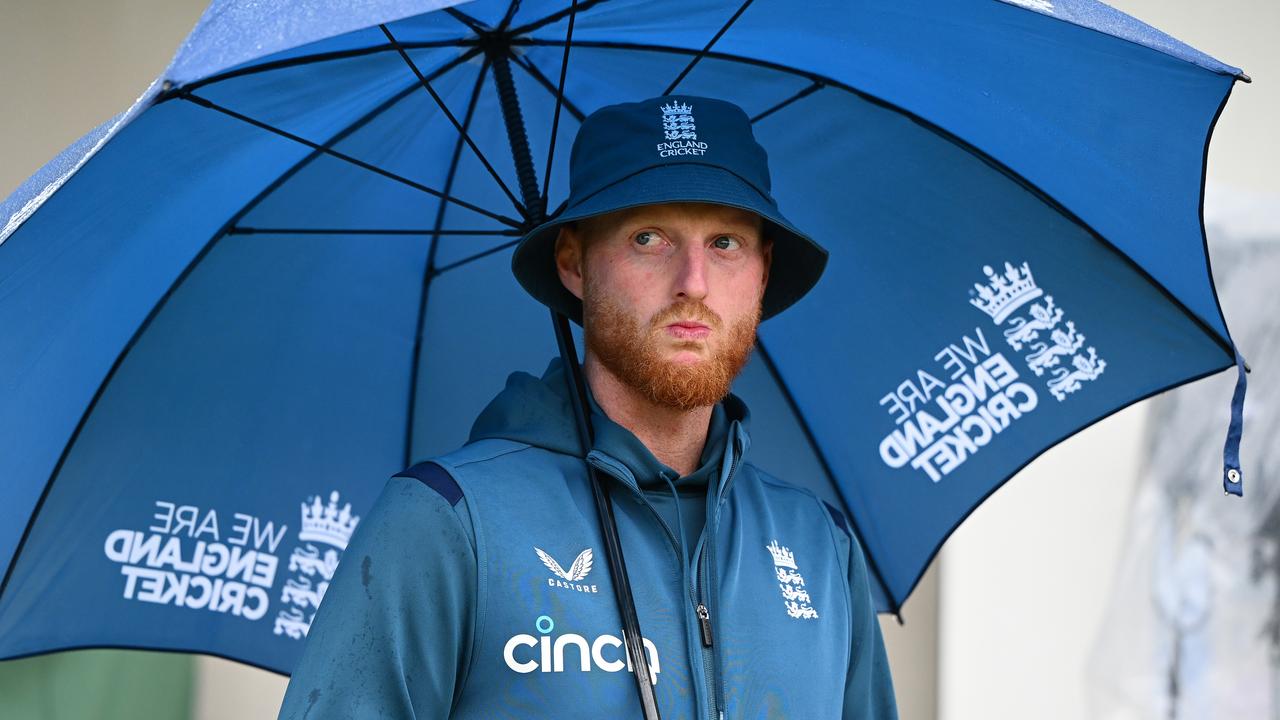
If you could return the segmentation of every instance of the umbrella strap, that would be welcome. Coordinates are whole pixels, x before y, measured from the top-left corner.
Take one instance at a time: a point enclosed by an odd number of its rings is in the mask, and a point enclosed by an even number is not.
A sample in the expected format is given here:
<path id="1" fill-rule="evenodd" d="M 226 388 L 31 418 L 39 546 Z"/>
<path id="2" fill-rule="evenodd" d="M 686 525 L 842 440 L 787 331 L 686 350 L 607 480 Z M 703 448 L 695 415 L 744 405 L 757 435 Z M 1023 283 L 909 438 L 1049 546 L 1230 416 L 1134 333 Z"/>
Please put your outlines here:
<path id="1" fill-rule="evenodd" d="M 659 713 L 633 595 L 625 563 L 608 486 L 602 481 L 596 468 L 587 462 L 589 475 L 605 545 L 605 550 L 616 601 L 623 624 L 624 643 L 630 660 L 645 720 L 660 720 Z M 560 354 L 567 372 L 566 377 L 585 457 L 594 443 L 585 383 L 577 359 L 577 353 L 566 316 L 551 309 Z"/>
<path id="2" fill-rule="evenodd" d="M 1243 427 L 1243 406 L 1247 385 L 1248 367 L 1238 350 L 1232 347 L 1238 372 L 1237 380 L 1231 403 L 1231 417 L 1224 449 L 1223 486 L 1225 493 L 1239 496 L 1243 495 L 1243 478 L 1239 457 L 1239 449 Z"/>

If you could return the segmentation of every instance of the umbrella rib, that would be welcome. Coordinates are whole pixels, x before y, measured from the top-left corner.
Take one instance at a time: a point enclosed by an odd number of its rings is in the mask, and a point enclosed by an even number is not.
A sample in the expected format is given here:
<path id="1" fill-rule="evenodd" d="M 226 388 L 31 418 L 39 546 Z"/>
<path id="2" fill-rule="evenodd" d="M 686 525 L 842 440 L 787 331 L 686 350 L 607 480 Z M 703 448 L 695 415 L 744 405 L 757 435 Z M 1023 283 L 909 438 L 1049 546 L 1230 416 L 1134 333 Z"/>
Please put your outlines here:
<path id="1" fill-rule="evenodd" d="M 184 89 L 180 94 L 180 98 L 219 112 L 331 156 L 441 199 L 461 206 L 512 227 L 521 227 L 521 222 L 493 212 L 468 202 L 444 193 L 402 176 L 327 147 L 220 105 L 206 98 L 195 95 Z"/>
<path id="2" fill-rule="evenodd" d="M 669 95 L 724 34 L 751 4 L 754 0 L 745 0 L 735 12 L 701 50 L 697 52 L 685 67 L 661 94 Z"/>
<path id="3" fill-rule="evenodd" d="M 827 476 L 834 482 L 836 477 L 826 456 L 818 442 L 806 418 L 801 412 L 797 402 L 790 389 L 783 379 L 764 343 L 763 338 L 757 335 L 756 346 L 765 365 L 785 399 L 802 432 Z M 897 616 L 901 625 L 901 607 L 897 605 L 890 588 L 880 571 L 858 528 L 857 519 L 851 516 L 849 526 L 864 549 L 865 558 L 869 567 L 885 591 L 893 613 Z"/>
<path id="4" fill-rule="evenodd" d="M 564 88 L 575 20 L 577 13 L 577 0 L 572 0 L 567 29 L 558 85 L 556 91 L 556 101 L 547 156 L 544 166 L 544 180 L 542 188 L 542 217 L 537 220 L 542 221 L 546 216 L 546 202 L 549 196 L 551 173 L 556 143 L 558 127 L 563 101 Z M 513 58 L 515 53 L 510 53 Z"/>
<path id="5" fill-rule="evenodd" d="M 544 26 L 555 22 L 570 14 L 581 13 L 599 4 L 605 0 L 587 0 L 573 7 L 558 11 L 538 20 L 531 22 L 508 31 L 508 35 L 513 38 L 521 35 L 525 35 Z"/>
<path id="6" fill-rule="evenodd" d="M 236 68 L 185 84 L 183 88 L 193 91 L 209 85 L 236 78 L 301 65 L 348 59 L 390 51 L 395 49 L 390 43 L 365 47 L 340 50 L 305 55 L 266 62 L 248 67 Z M 478 52 L 477 41 L 471 38 L 429 41 L 409 42 L 402 43 L 402 47 L 410 50 L 445 47 L 458 47 L 473 46 L 468 55 L 473 55 Z M 180 93 L 175 89 L 158 97 L 157 103 L 170 99 Z"/>
<path id="7" fill-rule="evenodd" d="M 795 93 L 793 95 L 751 118 L 750 123 L 754 124 L 768 116 L 797 101 L 815 92 L 820 89 L 825 88 L 826 84 L 815 79 L 810 85 Z"/>
<path id="8" fill-rule="evenodd" d="M 188 263 L 170 286 L 160 297 L 120 351 L 102 379 L 68 439 L 38 498 L 0 581 L 0 598 L 3 598 L 22 551 L 53 486 L 89 418 L 106 389 L 131 350 L 172 296 L 200 262 L 208 254 L 236 223 L 287 181 L 324 153 L 325 149 L 341 141 L 414 92 L 418 85 L 414 84 L 404 88 L 329 138 L 322 147 L 318 148 L 296 163 L 265 187 L 215 232 Z M 474 48 L 445 63 L 432 74 L 439 75 L 466 61 L 479 51 Z"/>
<path id="9" fill-rule="evenodd" d="M 515 196 L 488 160 L 472 140 L 469 135 L 431 85 L 429 81 L 421 72 L 405 50 L 399 44 L 385 24 L 379 24 L 381 29 L 417 78 L 459 133 L 467 145 L 474 153 L 515 207 L 522 217 L 528 217 L 528 211 Z"/>
<path id="10" fill-rule="evenodd" d="M 585 113 L 561 92 L 557 88 L 534 64 L 524 57 L 512 55 L 511 59 L 532 77 L 551 94 L 563 100 L 564 107 L 580 122 L 585 118 Z"/>
<path id="11" fill-rule="evenodd" d="M 439 243 L 438 236 L 432 235 L 423 272 L 418 310 L 414 325 L 414 345 L 411 358 L 403 450 L 403 467 L 409 467 L 412 461 L 412 454 L 419 371 L 422 343 L 422 327 L 425 316 Z M 486 55 L 472 91 L 464 118 L 464 127 L 470 126 L 490 64 L 490 58 Z M 450 191 L 455 180 L 462 152 L 462 135 L 456 139 L 444 187 L 446 192 Z M 437 208 L 435 224 L 437 228 L 443 223 L 447 207 L 442 205 Z"/>
<path id="12" fill-rule="evenodd" d="M 519 7 L 521 0 L 511 0 L 505 13 L 497 29 L 499 33 L 507 30 Z"/>
<path id="13" fill-rule="evenodd" d="M 444 12 L 468 27 L 469 29 L 478 34 L 483 34 L 487 29 L 478 20 L 467 14 L 458 10 L 454 7 L 444 8 Z"/>
<path id="14" fill-rule="evenodd" d="M 700 53 L 713 59 L 735 62 L 785 73 L 846 90 L 877 104 L 907 115 L 913 118 L 917 117 L 905 110 L 834 79 L 811 71 L 803 70 L 774 62 L 736 54 L 706 49 L 694 50 L 687 48 L 625 41 L 577 40 L 574 46 L 616 50 L 639 50 L 682 55 L 692 55 Z M 509 40 L 512 45 L 536 47 L 558 47 L 564 44 L 562 40 L 525 37 L 514 37 Z"/>
<path id="15" fill-rule="evenodd" d="M 434 229 L 420 228 L 416 229 L 382 228 L 269 228 L 242 226 L 236 226 L 228 229 L 228 234 L 241 235 L 379 235 L 406 236 L 411 235 L 442 236 L 446 235 L 485 236 L 498 235 L 517 236 L 521 234 L 521 230 L 514 228 L 474 229 Z"/>
<path id="16" fill-rule="evenodd" d="M 519 238 L 474 254 L 448 264 L 435 268 L 432 272 L 432 276 L 437 276 L 447 271 L 452 270 L 506 249 L 516 245 L 520 242 Z"/>

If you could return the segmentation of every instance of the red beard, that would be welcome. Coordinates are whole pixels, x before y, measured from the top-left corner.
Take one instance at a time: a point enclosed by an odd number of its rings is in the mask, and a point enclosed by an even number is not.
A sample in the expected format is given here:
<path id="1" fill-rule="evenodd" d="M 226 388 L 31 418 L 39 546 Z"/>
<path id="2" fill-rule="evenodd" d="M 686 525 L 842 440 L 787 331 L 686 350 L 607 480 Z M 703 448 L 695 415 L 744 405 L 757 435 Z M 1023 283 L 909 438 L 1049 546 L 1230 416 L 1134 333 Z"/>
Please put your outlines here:
<path id="1" fill-rule="evenodd" d="M 679 320 L 693 320 L 707 325 L 718 336 L 724 322 L 701 301 L 678 301 L 655 315 L 646 330 L 642 330 L 638 319 L 592 283 L 589 276 L 584 278 L 584 331 L 587 348 L 621 381 L 657 405 L 687 411 L 716 404 L 729 392 L 733 381 L 745 365 L 753 349 L 762 310 L 759 301 L 753 311 L 732 325 L 724 339 L 724 346 L 707 359 L 690 365 L 676 364 L 663 359 L 657 349 L 664 340 L 665 326 Z M 688 341 L 684 345 L 691 349 L 697 348 L 698 342 Z"/>

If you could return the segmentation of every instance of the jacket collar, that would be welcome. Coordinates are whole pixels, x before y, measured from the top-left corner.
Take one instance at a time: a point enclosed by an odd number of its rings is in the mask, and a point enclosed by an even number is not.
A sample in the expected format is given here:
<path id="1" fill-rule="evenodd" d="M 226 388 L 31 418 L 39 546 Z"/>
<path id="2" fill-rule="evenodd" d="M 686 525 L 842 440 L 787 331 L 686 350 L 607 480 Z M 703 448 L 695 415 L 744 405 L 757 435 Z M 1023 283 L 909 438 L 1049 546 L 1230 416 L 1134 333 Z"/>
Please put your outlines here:
<path id="1" fill-rule="evenodd" d="M 580 457 L 581 449 L 566 383 L 566 373 L 560 358 L 553 357 L 540 379 L 524 372 L 511 373 L 505 387 L 478 416 L 468 441 L 490 438 L 508 439 Z M 686 477 L 678 478 L 676 471 L 660 461 L 631 431 L 610 419 L 592 396 L 587 387 L 595 437 L 593 449 L 617 461 L 628 469 L 641 489 L 666 488 L 665 474 L 680 488 L 705 487 L 714 479 L 721 483 L 726 479 L 728 467 L 723 461 L 733 452 L 745 451 L 749 413 L 745 403 L 732 392 L 714 407 L 698 469 Z M 742 449 L 735 450 L 730 440 L 736 437 Z"/>

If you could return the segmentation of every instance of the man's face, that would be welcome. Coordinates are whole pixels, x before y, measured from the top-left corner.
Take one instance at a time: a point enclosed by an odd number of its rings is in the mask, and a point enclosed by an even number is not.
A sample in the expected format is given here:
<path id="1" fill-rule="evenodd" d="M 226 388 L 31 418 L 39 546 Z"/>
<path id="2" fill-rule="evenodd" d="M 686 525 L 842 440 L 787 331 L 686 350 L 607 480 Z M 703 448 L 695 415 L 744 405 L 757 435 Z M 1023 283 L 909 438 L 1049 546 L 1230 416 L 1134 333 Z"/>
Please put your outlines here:
<path id="1" fill-rule="evenodd" d="M 749 211 L 705 203 L 668 203 L 627 209 L 589 219 L 562 230 L 555 249 L 562 282 L 584 303 L 584 329 L 587 347 L 613 375 L 657 405 L 686 410 L 718 403 L 746 362 L 754 344 L 772 250 L 761 238 L 761 217 Z"/>

